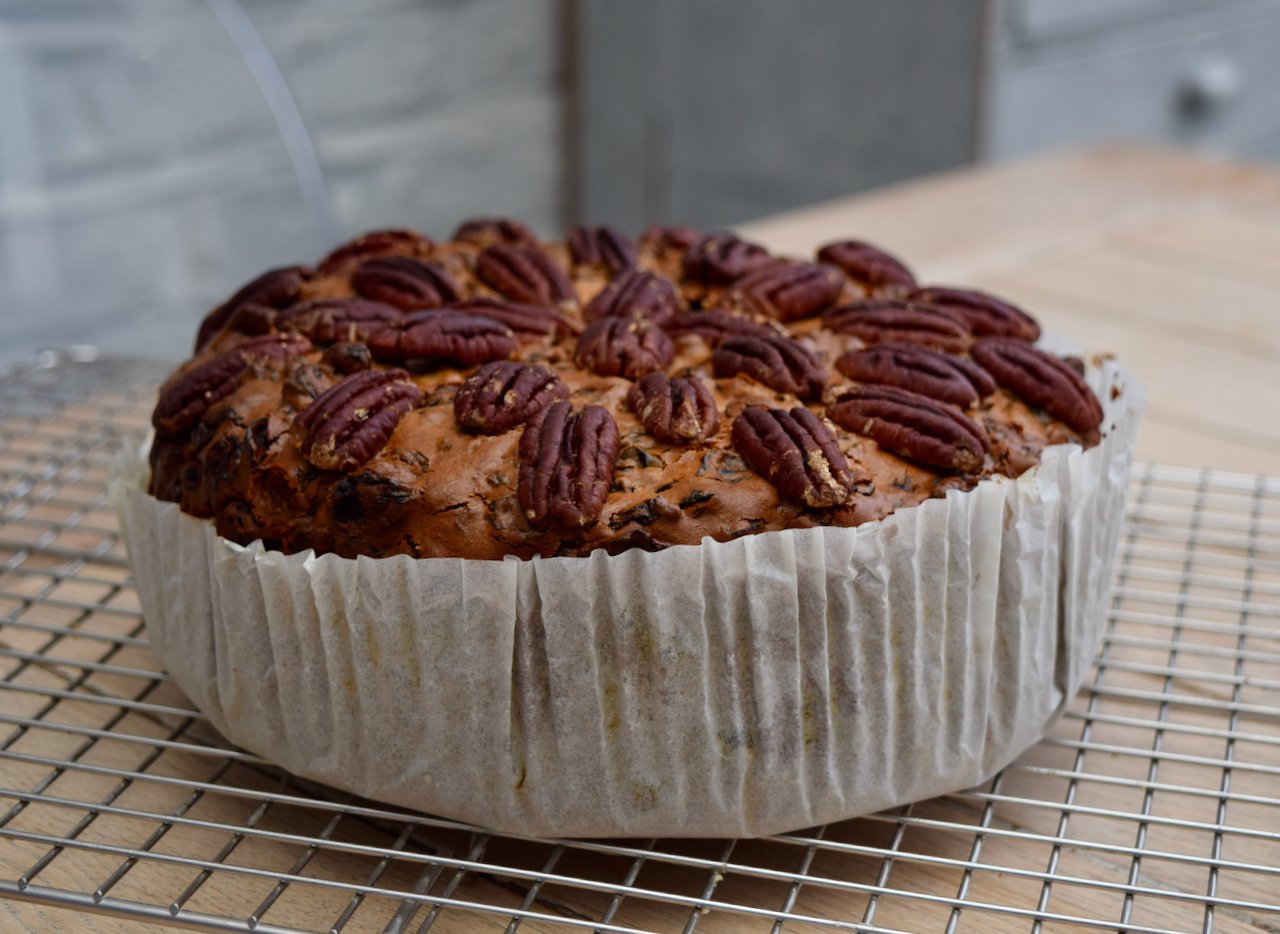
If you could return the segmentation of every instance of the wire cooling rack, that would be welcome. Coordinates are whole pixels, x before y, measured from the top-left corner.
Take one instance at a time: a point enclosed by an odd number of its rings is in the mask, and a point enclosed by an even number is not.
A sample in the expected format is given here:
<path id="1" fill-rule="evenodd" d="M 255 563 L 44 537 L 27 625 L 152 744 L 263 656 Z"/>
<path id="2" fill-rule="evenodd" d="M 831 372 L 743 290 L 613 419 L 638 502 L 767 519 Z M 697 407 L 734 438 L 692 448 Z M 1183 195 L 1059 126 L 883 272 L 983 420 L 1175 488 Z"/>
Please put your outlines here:
<path id="1" fill-rule="evenodd" d="M 164 366 L 114 358 L 85 364 L 51 358 L 0 383 L 0 897 L 207 931 L 660 931 L 981 931 L 1280 932 L 1280 481 L 1152 466 L 1136 468 L 1106 639 L 1086 686 L 1043 741 L 984 786 L 868 817 L 759 840 L 534 841 L 371 803 L 291 777 L 256 756 L 226 746 L 152 659 L 105 489 L 107 462 L 119 434 L 144 427 Z M 7 913 L 36 910 L 0 901 L 0 928 Z M 80 918 L 91 931 L 104 919 Z"/>

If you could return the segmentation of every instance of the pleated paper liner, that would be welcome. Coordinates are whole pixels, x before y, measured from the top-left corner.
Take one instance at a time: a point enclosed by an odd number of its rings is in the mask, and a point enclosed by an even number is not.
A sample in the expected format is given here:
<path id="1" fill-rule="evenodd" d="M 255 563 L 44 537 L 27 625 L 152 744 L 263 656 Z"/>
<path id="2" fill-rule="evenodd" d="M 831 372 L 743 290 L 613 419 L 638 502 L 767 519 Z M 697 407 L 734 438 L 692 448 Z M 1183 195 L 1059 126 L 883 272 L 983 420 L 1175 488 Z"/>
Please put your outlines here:
<path id="1" fill-rule="evenodd" d="M 1040 465 L 1016 480 L 996 478 L 858 527 L 780 531 L 650 553 L 501 561 L 290 555 L 220 539 L 212 526 L 148 495 L 147 445 L 128 445 L 113 466 L 112 487 L 153 649 L 177 683 L 228 739 L 300 775 L 376 799 L 509 832 L 543 836 L 757 836 L 843 819 L 977 784 L 1038 740 L 1078 688 L 1101 638 L 1144 391 L 1120 363 L 1104 359 L 1087 374 L 1106 410 L 1103 441 L 1086 452 L 1071 444 L 1047 449 Z"/>

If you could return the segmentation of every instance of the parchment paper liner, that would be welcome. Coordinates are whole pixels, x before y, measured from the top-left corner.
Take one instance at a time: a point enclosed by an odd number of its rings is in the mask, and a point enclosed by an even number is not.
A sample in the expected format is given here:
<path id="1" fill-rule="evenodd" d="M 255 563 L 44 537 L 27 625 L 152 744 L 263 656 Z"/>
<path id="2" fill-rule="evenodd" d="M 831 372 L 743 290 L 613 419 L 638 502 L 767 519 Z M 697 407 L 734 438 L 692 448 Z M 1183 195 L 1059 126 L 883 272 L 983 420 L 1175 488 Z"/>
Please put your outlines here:
<path id="1" fill-rule="evenodd" d="M 1041 465 L 1015 481 L 1000 478 L 856 528 L 783 531 L 650 553 L 501 561 L 288 555 L 221 539 L 212 526 L 148 495 L 146 446 L 130 446 L 114 463 L 111 496 L 121 520 L 153 649 L 177 683 L 226 737 L 297 774 L 374 798 L 510 832 L 547 836 L 757 836 L 846 818 L 976 784 L 999 770 L 1041 735 L 1079 687 L 1101 636 L 1144 390 L 1121 365 L 1108 360 L 1088 375 L 1107 411 L 1104 441 L 1086 452 L 1073 445 L 1047 449 Z"/>

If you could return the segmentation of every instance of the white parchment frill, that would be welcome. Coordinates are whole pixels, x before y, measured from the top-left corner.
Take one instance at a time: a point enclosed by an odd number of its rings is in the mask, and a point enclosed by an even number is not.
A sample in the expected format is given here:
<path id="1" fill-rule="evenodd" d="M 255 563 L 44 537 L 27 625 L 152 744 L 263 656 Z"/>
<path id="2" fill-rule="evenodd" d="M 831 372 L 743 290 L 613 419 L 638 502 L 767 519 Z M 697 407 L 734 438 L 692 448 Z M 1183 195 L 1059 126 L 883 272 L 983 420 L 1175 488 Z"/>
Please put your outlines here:
<path id="1" fill-rule="evenodd" d="M 753 836 L 825 823 L 972 785 L 993 774 L 1039 738 L 1078 688 L 1100 639 L 1144 391 L 1118 362 L 1104 361 L 1088 375 L 1107 412 L 1102 443 L 1086 452 L 1071 444 L 1047 449 L 1041 465 L 1016 480 L 997 478 L 856 528 L 782 531 L 649 553 L 500 561 L 290 555 L 220 539 L 213 526 L 147 494 L 146 446 L 131 445 L 116 459 L 111 483 L 152 645 L 179 686 L 228 739 L 304 776 L 374 798 L 510 832 L 560 836 Z"/>

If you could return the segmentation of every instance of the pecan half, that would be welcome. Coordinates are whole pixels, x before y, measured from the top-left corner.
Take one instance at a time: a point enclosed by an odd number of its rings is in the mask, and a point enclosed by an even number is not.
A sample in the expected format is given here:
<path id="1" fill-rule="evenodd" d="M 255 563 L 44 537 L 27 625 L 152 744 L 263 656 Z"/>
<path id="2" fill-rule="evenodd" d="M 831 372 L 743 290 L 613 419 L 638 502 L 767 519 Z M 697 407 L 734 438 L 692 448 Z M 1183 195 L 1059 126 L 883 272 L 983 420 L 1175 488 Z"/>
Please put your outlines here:
<path id="1" fill-rule="evenodd" d="M 701 442 L 715 435 L 719 429 L 719 416 L 714 399 L 704 384 L 698 378 L 671 378 L 661 372 L 651 372 L 634 383 L 628 393 L 627 403 L 650 435 L 667 444 L 692 444 Z"/>
<path id="2" fill-rule="evenodd" d="M 967 348 L 972 339 L 968 329 L 951 315 L 930 306 L 893 299 L 873 299 L 851 303 L 830 309 L 823 316 L 823 325 L 832 331 L 854 335 L 867 344 L 882 342 L 906 342 L 923 345 L 950 352 L 960 352 Z"/>
<path id="3" fill-rule="evenodd" d="M 817 257 L 821 262 L 833 264 L 841 269 L 852 279 L 873 294 L 902 293 L 916 288 L 916 281 L 910 270 L 896 258 L 864 242 L 851 240 L 824 245 L 818 252 Z"/>
<path id="4" fill-rule="evenodd" d="M 985 337 L 976 342 L 971 350 L 974 359 L 988 370 L 1000 384 L 1009 388 L 1033 405 L 1041 408 L 1079 432 L 1088 432 L 1100 426 L 1104 415 L 1100 402 L 1078 373 L 1067 363 L 1039 350 L 1022 340 L 1008 337 Z"/>
<path id="5" fill-rule="evenodd" d="M 843 390 L 827 408 L 827 416 L 847 430 L 870 437 L 881 447 L 901 456 L 929 464 L 968 473 L 980 469 L 990 441 L 979 424 L 956 409 L 921 394 L 890 386 L 857 386 Z"/>
<path id="6" fill-rule="evenodd" d="M 423 393 L 401 368 L 353 373 L 326 390 L 295 418 L 295 424 L 306 432 L 299 449 L 312 464 L 321 469 L 349 472 L 362 466 L 379 453 L 405 414 L 423 401 Z"/>
<path id="7" fill-rule="evenodd" d="M 199 421 L 212 406 L 235 391 L 248 367 L 253 363 L 268 359 L 280 359 L 309 352 L 313 348 L 305 338 L 291 334 L 267 335 L 251 338 L 197 366 L 163 388 L 152 418 L 157 435 L 161 440 L 175 440 L 181 438 Z"/>
<path id="8" fill-rule="evenodd" d="M 1040 327 L 1034 319 L 1019 308 L 992 296 L 977 291 L 935 287 L 930 287 L 917 290 L 909 295 L 908 300 L 930 304 L 957 318 L 976 336 L 1009 336 L 1032 342 L 1040 338 Z"/>
<path id="9" fill-rule="evenodd" d="M 683 272 L 687 279 L 706 284 L 728 284 L 749 273 L 773 263 L 774 259 L 764 247 L 743 240 L 730 232 L 717 232 L 704 235 L 689 248 L 683 259 Z"/>
<path id="10" fill-rule="evenodd" d="M 276 309 L 284 308 L 296 300 L 303 283 L 312 277 L 313 273 L 308 267 L 295 266 L 268 271 L 245 285 L 232 296 L 206 316 L 199 328 L 195 348 L 198 353 L 241 307 L 252 304 L 262 305 Z"/>
<path id="11" fill-rule="evenodd" d="M 447 310 L 443 311 L 421 311 L 404 315 L 370 335 L 368 343 L 375 358 L 386 362 L 401 363 L 420 361 L 452 360 L 468 366 L 510 356 L 518 346 L 513 332 L 503 324 L 489 318 Z"/>
<path id="12" fill-rule="evenodd" d="M 801 501 L 811 507 L 831 507 L 845 502 L 853 487 L 846 460 L 832 431 L 815 415 L 803 406 L 793 407 L 790 412 L 750 405 L 736 418 L 731 429 L 731 437 L 734 448 L 754 470 L 775 486 L 784 498 Z"/>
<path id="13" fill-rule="evenodd" d="M 305 335 L 315 343 L 328 344 L 338 341 L 365 341 L 371 333 L 392 321 L 396 321 L 404 317 L 399 310 L 380 302 L 355 298 L 333 298 L 316 300 L 296 305 L 277 314 L 275 324 L 279 329 L 296 331 Z"/>
<path id="14" fill-rule="evenodd" d="M 698 232 L 691 228 L 680 226 L 654 226 L 645 231 L 641 239 L 642 245 L 647 249 L 657 252 L 664 252 L 668 250 L 686 251 L 695 244 L 699 238 Z"/>
<path id="15" fill-rule="evenodd" d="M 482 250 L 475 262 L 475 273 L 481 280 L 507 299 L 518 302 L 537 305 L 555 305 L 576 300 L 573 284 L 565 270 L 538 248 L 494 244 Z"/>
<path id="16" fill-rule="evenodd" d="M 351 274 L 351 285 L 356 292 L 365 297 L 390 305 L 403 311 L 438 308 L 458 300 L 463 295 L 458 285 L 440 265 L 405 256 L 371 258 L 363 263 Z"/>
<path id="17" fill-rule="evenodd" d="M 372 355 L 367 345 L 363 343 L 339 342 L 329 347 L 321 356 L 321 362 L 336 371 L 345 375 L 349 375 L 359 371 L 368 370 L 372 367 Z"/>
<path id="18" fill-rule="evenodd" d="M 863 383 L 895 386 L 964 407 L 973 406 L 980 398 L 995 391 L 995 381 L 983 368 L 969 360 L 949 355 L 918 345 L 903 343 L 880 343 L 865 349 L 849 351 L 837 359 L 835 366 L 843 374 Z"/>
<path id="19" fill-rule="evenodd" d="M 368 232 L 335 249 L 320 262 L 316 271 L 321 275 L 330 275 L 344 272 L 361 260 L 389 254 L 406 254 L 430 252 L 434 245 L 430 239 L 415 231 L 406 229 L 388 229 Z"/>
<path id="20" fill-rule="evenodd" d="M 718 379 L 744 374 L 776 390 L 791 393 L 801 399 L 819 398 L 826 384 L 826 373 L 820 361 L 810 351 L 789 338 L 736 336 L 724 340 L 712 355 L 713 372 Z"/>
<path id="21" fill-rule="evenodd" d="M 510 361 L 494 361 L 480 366 L 455 393 L 454 408 L 456 421 L 462 430 L 489 435 L 500 434 L 528 421 L 535 414 L 554 402 L 568 398 L 569 390 L 558 376 L 544 367 Z"/>
<path id="22" fill-rule="evenodd" d="M 632 268 L 617 275 L 583 309 L 584 316 L 589 323 L 605 317 L 627 317 L 644 318 L 660 322 L 680 311 L 680 303 L 673 285 L 666 280 L 647 270 Z"/>
<path id="23" fill-rule="evenodd" d="M 571 403 L 561 400 L 542 410 L 529 421 L 521 438 L 517 495 L 525 515 L 534 525 L 570 529 L 586 525 L 598 516 L 609 494 L 618 457 L 620 440 L 617 425 L 607 409 L 601 406 L 589 406 L 579 413 L 573 413 Z"/>
<path id="24" fill-rule="evenodd" d="M 238 308 L 225 323 L 222 330 L 234 332 L 250 336 L 258 336 L 269 333 L 273 330 L 278 312 L 274 309 L 264 305 L 250 303 Z"/>
<path id="25" fill-rule="evenodd" d="M 517 221 L 497 218 L 471 219 L 461 224 L 452 237 L 452 241 L 469 243 L 483 247 L 498 243 L 513 245 L 534 247 L 538 245 L 537 239 L 525 225 Z"/>
<path id="26" fill-rule="evenodd" d="M 637 260 L 635 244 L 627 235 L 608 226 L 592 228 L 575 226 L 571 232 L 568 244 L 573 263 L 580 265 L 602 266 L 614 275 L 635 267 Z"/>
<path id="27" fill-rule="evenodd" d="M 739 279 L 722 299 L 723 304 L 740 307 L 785 322 L 816 316 L 837 299 L 843 286 L 843 276 L 835 267 L 798 262 L 779 262 L 751 273 Z"/>
<path id="28" fill-rule="evenodd" d="M 665 368 L 674 358 L 674 345 L 666 332 L 651 322 L 635 318 L 610 317 L 601 319 L 588 326 L 580 337 L 575 354 L 575 363 L 602 376 L 621 376 L 634 380 L 652 371 Z"/>
<path id="29" fill-rule="evenodd" d="M 713 309 L 687 312 L 671 316 L 662 322 L 662 327 L 671 334 L 697 334 L 713 346 L 717 346 L 727 338 L 737 336 L 764 337 L 787 337 L 785 330 L 778 325 L 765 321 L 759 321 L 724 310 Z"/>
<path id="30" fill-rule="evenodd" d="M 497 321 L 511 329 L 519 341 L 524 342 L 554 335 L 558 337 L 576 335 L 581 330 L 556 307 L 523 304 L 497 299 L 477 297 L 452 306 L 449 310 L 481 316 Z"/>

